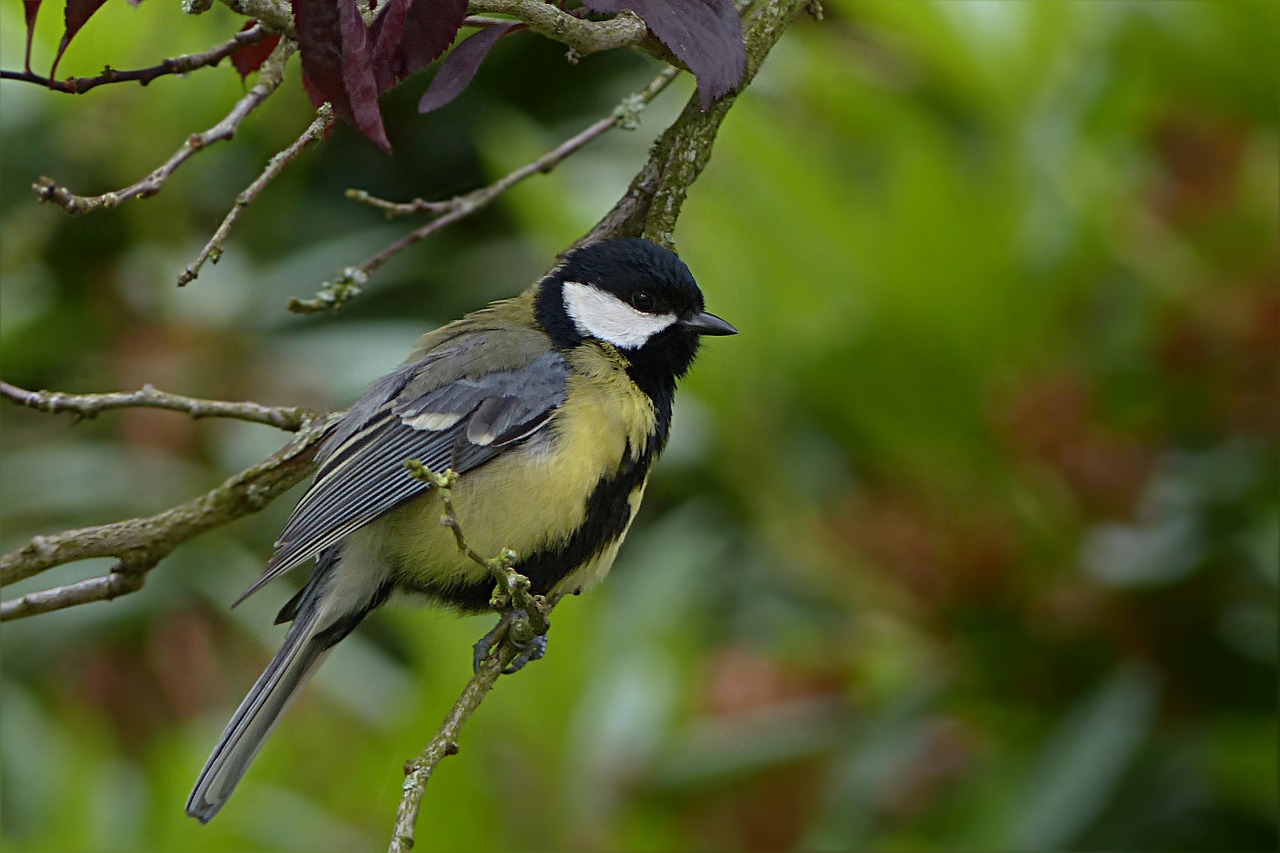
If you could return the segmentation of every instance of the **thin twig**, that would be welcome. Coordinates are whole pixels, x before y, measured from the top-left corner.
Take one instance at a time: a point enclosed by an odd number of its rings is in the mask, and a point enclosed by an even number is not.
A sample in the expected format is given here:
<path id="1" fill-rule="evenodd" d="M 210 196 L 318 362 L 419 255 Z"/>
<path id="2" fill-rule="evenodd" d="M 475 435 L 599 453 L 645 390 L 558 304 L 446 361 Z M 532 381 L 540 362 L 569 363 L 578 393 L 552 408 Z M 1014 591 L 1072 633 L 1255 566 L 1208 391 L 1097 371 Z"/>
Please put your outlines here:
<path id="1" fill-rule="evenodd" d="M 259 423 L 290 431 L 298 431 L 316 414 L 302 407 L 272 407 L 253 402 L 227 402 L 188 397 L 161 391 L 148 384 L 138 391 L 90 394 L 72 394 L 50 391 L 30 391 L 0 380 L 0 396 L 27 407 L 49 413 L 71 413 L 76 420 L 94 417 L 101 412 L 113 409 L 136 407 L 158 408 L 186 413 L 194 418 L 216 417 L 236 419 Z"/>
<path id="2" fill-rule="evenodd" d="M 309 300 L 291 299 L 288 308 L 297 313 L 310 313 L 339 308 L 360 292 L 370 276 L 391 258 L 414 244 L 481 209 L 509 189 L 534 174 L 549 172 L 573 153 L 614 127 L 632 129 L 637 126 L 639 113 L 678 76 L 678 69 L 666 68 L 640 92 L 627 97 L 607 116 L 596 121 L 577 134 L 539 157 L 485 187 L 449 200 L 436 202 L 419 199 L 402 204 L 376 198 L 362 190 L 347 190 L 348 198 L 384 210 L 390 217 L 425 212 L 434 217 L 431 221 L 406 235 L 357 266 L 346 268 L 335 281 L 326 283 L 315 297 Z"/>
<path id="3" fill-rule="evenodd" d="M 439 763 L 447 756 L 457 754 L 459 750 L 457 742 L 462 728 L 496 683 L 502 672 L 518 654 L 516 648 L 504 643 L 498 648 L 497 653 L 487 658 L 465 687 L 434 735 L 419 755 L 405 763 L 405 778 L 388 853 L 407 853 L 414 847 L 416 825 L 427 784 Z"/>
<path id="4" fill-rule="evenodd" d="M 307 476 L 313 467 L 312 458 L 317 447 L 339 417 L 339 413 L 310 421 L 291 441 L 265 461 L 239 473 L 202 496 L 155 515 L 35 537 L 26 545 L 0 557 L 0 585 L 7 585 L 34 576 L 58 565 L 95 557 L 118 557 L 126 567 L 142 567 L 137 571 L 146 572 L 185 541 L 205 531 L 258 511 Z M 43 595 L 63 607 L 93 599 L 62 588 L 46 591 Z M 3 606 L 4 620 L 52 609 L 32 610 L 19 599 Z"/>
<path id="5" fill-rule="evenodd" d="M 494 685 L 499 677 L 534 637 L 544 635 L 550 626 L 548 615 L 559 599 L 555 596 L 534 596 L 529 594 L 530 580 L 512 568 L 518 556 L 506 548 L 493 558 L 486 558 L 468 543 L 456 515 L 450 492 L 460 476 L 450 469 L 438 474 L 429 470 L 417 460 L 407 460 L 404 466 L 412 476 L 431 485 L 438 495 L 444 511 L 440 522 L 452 530 L 459 551 L 491 573 L 497 585 L 491 605 L 498 609 L 513 608 L 525 611 L 526 617 L 514 619 L 508 626 L 507 641 L 499 643 L 480 665 L 445 718 L 438 730 L 419 755 L 405 764 L 405 779 L 388 853 L 405 853 L 414 846 L 416 824 L 427 782 L 442 759 L 458 752 L 457 740 L 461 729 Z"/>
<path id="6" fill-rule="evenodd" d="M 463 726 L 470 718 L 507 668 L 521 652 L 511 643 L 501 643 L 493 654 L 485 659 L 469 681 L 429 742 L 417 756 L 405 763 L 404 770 L 406 777 L 402 786 L 402 797 L 398 806 L 392 837 L 388 849 L 389 853 L 406 853 L 414 847 L 416 825 L 427 784 L 443 758 L 459 753 L 458 740 Z M 548 615 L 560 599 L 550 596 L 543 607 Z"/>
<path id="7" fill-rule="evenodd" d="M 206 262 L 217 263 L 223 250 L 223 245 L 232 228 L 243 212 L 303 149 L 323 136 L 334 123 L 333 107 L 325 102 L 317 111 L 317 117 L 299 137 L 285 149 L 273 156 L 260 176 L 238 195 L 232 207 L 217 229 L 192 263 L 188 265 L 177 281 L 178 286 L 184 286 L 195 279 Z"/>
<path id="8" fill-rule="evenodd" d="M 69 77 L 63 80 L 55 80 L 33 73 L 29 69 L 23 72 L 0 70 L 0 78 L 35 83 L 53 91 L 71 94 L 82 94 L 102 85 L 130 82 L 137 82 L 145 86 L 158 77 L 188 73 L 203 67 L 212 67 L 241 47 L 260 42 L 274 33 L 262 25 L 258 24 L 237 34 L 231 40 L 202 53 L 184 55 L 165 60 L 154 66 L 134 70 L 118 71 L 107 65 L 99 75 L 92 77 Z"/>
<path id="9" fill-rule="evenodd" d="M 227 116 L 207 131 L 192 135 L 168 161 L 140 181 L 121 190 L 97 196 L 79 196 L 58 185 L 50 178 L 43 177 L 32 186 L 41 200 L 55 203 L 74 215 L 112 207 L 135 197 L 149 197 L 159 192 L 171 174 L 197 152 L 216 142 L 231 139 L 246 116 L 275 91 L 282 82 L 287 59 L 296 49 L 296 42 L 283 38 L 262 66 L 256 83 L 245 96 L 241 98 Z"/>
<path id="10" fill-rule="evenodd" d="M 144 585 L 147 572 L 158 560 L 150 564 L 125 570 L 120 563 L 107 574 L 47 590 L 43 590 L 0 603 L 0 621 L 7 621 L 41 614 L 95 601 L 109 601 L 120 596 L 140 590 Z"/>

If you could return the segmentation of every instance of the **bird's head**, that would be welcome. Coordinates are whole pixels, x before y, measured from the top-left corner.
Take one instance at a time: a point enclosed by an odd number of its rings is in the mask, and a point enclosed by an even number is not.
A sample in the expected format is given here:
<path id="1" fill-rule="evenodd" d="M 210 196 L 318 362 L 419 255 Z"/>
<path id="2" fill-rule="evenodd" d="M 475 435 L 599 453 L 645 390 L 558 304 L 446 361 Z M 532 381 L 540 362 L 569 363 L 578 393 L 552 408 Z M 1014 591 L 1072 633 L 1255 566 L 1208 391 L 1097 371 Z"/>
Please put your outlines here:
<path id="1" fill-rule="evenodd" d="M 570 348 L 590 339 L 611 345 L 629 361 L 633 378 L 657 380 L 680 378 L 692 364 L 702 335 L 732 335 L 738 332 L 731 324 L 704 310 L 703 295 L 685 264 L 672 252 L 647 240 L 623 238 L 596 243 L 572 251 L 539 285 L 536 307 L 537 318 L 559 347 Z"/>

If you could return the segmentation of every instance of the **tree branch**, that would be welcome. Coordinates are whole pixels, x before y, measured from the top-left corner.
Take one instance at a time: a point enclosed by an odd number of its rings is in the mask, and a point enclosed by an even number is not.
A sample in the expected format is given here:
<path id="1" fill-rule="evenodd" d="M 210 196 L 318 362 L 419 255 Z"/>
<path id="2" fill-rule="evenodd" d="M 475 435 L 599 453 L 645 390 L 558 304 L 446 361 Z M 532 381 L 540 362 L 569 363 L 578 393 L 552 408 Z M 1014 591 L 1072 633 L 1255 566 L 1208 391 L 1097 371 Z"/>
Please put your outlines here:
<path id="1" fill-rule="evenodd" d="M 432 214 L 431 221 L 406 235 L 357 266 L 349 267 L 334 282 L 326 282 L 314 298 L 307 300 L 291 299 L 288 308 L 297 313 L 312 313 L 341 307 L 360 292 L 370 276 L 393 256 L 434 233 L 478 211 L 512 187 L 535 174 L 548 172 L 585 145 L 614 127 L 636 128 L 640 111 L 670 84 L 679 73 L 675 68 L 668 68 L 655 77 L 645 89 L 624 99 L 612 112 L 535 160 L 515 170 L 491 184 L 467 194 L 444 201 L 426 201 L 420 198 L 407 203 L 395 203 L 376 198 L 361 190 L 348 190 L 348 198 L 382 209 L 391 217 L 423 212 Z"/>
<path id="2" fill-rule="evenodd" d="M 673 246 L 673 232 L 688 189 L 705 168 L 721 123 L 738 96 L 733 94 L 719 100 L 704 112 L 696 95 L 690 99 L 681 115 L 655 143 L 650 157 L 621 199 L 574 247 L 619 236 L 640 236 L 668 247 Z M 810 4 L 804 0 L 766 0 L 753 9 L 744 22 L 747 68 L 739 91 L 744 91 L 758 72 L 764 60 L 790 22 Z"/>
<path id="3" fill-rule="evenodd" d="M 110 208 L 134 197 L 149 197 L 159 192 L 169 177 L 194 154 L 216 142 L 231 139 L 246 116 L 275 91 L 283 80 L 285 66 L 289 57 L 296 49 L 296 42 L 283 38 L 262 66 L 256 83 L 223 120 L 205 132 L 192 135 L 168 161 L 140 181 L 122 190 L 97 196 L 82 196 L 74 194 L 47 177 L 40 178 L 33 188 L 41 200 L 56 203 L 74 216 L 104 208 Z"/>
<path id="4" fill-rule="evenodd" d="M 293 39 L 297 36 L 290 4 L 281 0 L 222 0 L 224 6 L 236 13 L 246 17 L 258 20 L 274 32 L 280 33 L 288 39 Z"/>
<path id="5" fill-rule="evenodd" d="M 150 517 L 139 518 L 33 538 L 27 545 L 0 557 L 0 586 L 32 577 L 58 565 L 89 558 L 115 556 L 122 562 L 112 573 L 146 573 L 183 542 L 203 532 L 260 510 L 311 472 L 313 452 L 340 415 L 336 414 L 307 421 L 295 438 L 263 462 L 237 474 L 217 488 L 193 500 Z M 116 581 L 114 586 L 105 578 L 97 579 L 100 588 L 84 582 L 5 602 L 0 609 L 0 621 L 114 596 L 141 587 L 143 581 Z"/>
<path id="6" fill-rule="evenodd" d="M 192 263 L 188 265 L 177 281 L 178 286 L 184 286 L 197 278 L 204 264 L 210 261 L 216 264 L 220 258 L 225 240 L 242 213 L 261 193 L 300 153 L 304 148 L 323 137 L 334 122 L 333 107 L 325 102 L 317 111 L 317 117 L 299 137 L 285 149 L 273 156 L 260 176 L 238 195 L 232 207 L 217 229 Z"/>
<path id="7" fill-rule="evenodd" d="M 137 70 L 119 71 L 106 66 L 100 75 L 92 77 L 70 77 L 63 80 L 55 80 L 32 73 L 29 69 L 23 72 L 0 70 L 0 78 L 36 83 L 53 91 L 71 94 L 82 94 L 102 85 L 129 82 L 137 82 L 145 86 L 158 77 L 187 73 L 203 67 L 214 67 L 224 58 L 243 46 L 259 42 L 273 34 L 271 30 L 259 24 L 236 34 L 231 40 L 202 53 L 185 55 L 165 60 L 154 66 Z"/>
<path id="8" fill-rule="evenodd" d="M 143 407 L 164 409 L 186 413 L 194 418 L 216 417 L 237 419 L 269 425 L 290 431 L 297 431 L 315 417 L 315 413 L 300 407 L 271 407 L 253 402 L 226 402 L 187 397 L 157 390 L 148 384 L 138 391 L 92 394 L 72 394 L 48 391 L 30 391 L 0 380 L 0 396 L 32 409 L 49 413 L 71 413 L 76 420 L 91 418 L 104 411 L 121 408 Z"/>
<path id="9" fill-rule="evenodd" d="M 557 5 L 540 0 L 470 0 L 468 7 L 470 13 L 478 15 L 495 14 L 508 15 L 524 23 L 533 31 L 547 38 L 563 43 L 579 55 L 584 55 L 624 47 L 633 47 L 664 61 L 678 64 L 668 49 L 657 39 L 650 35 L 644 22 L 633 13 L 625 12 L 603 21 L 590 21 L 564 11 Z"/>
<path id="10" fill-rule="evenodd" d="M 145 583 L 146 572 L 155 564 L 126 568 L 122 560 L 106 575 L 87 579 L 76 583 L 37 592 L 0 603 L 0 621 L 8 621 L 53 611 L 96 601 L 108 601 L 125 594 L 140 590 Z"/>
<path id="11" fill-rule="evenodd" d="M 487 658 L 465 687 L 434 735 L 418 756 L 406 762 L 404 767 L 405 777 L 388 853 L 407 853 L 415 845 L 415 828 L 427 785 L 436 768 L 444 758 L 459 753 L 458 740 L 462 728 L 494 686 L 505 668 L 514 660 L 518 652 L 513 646 L 504 643 L 498 647 L 497 653 Z"/>

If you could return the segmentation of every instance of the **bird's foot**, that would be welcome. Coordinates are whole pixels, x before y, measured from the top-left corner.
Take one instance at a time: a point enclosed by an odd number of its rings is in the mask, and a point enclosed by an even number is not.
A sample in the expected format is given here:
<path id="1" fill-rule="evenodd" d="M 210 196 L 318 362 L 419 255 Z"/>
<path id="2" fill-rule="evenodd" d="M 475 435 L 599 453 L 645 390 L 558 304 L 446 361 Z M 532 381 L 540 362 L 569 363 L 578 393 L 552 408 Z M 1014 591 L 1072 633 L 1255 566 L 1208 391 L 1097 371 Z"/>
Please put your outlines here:
<path id="1" fill-rule="evenodd" d="M 496 626 L 475 644 L 473 652 L 473 671 L 478 672 L 486 659 L 505 642 L 518 652 L 503 670 L 503 674 L 511 674 L 520 670 L 529 662 L 541 659 L 545 655 L 547 643 L 546 629 L 550 627 L 543 614 L 541 619 L 546 628 L 540 633 L 535 631 L 529 612 L 522 608 L 504 609 Z"/>

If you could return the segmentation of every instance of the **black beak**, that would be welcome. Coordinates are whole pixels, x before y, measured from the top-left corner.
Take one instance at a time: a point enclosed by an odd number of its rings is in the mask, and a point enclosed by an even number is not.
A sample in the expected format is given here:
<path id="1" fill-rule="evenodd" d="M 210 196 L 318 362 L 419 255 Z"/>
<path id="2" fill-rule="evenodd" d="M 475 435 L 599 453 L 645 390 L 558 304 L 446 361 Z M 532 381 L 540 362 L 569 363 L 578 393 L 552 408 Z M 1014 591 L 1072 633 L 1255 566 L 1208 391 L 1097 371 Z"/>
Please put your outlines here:
<path id="1" fill-rule="evenodd" d="M 738 330 L 734 326 L 717 316 L 708 312 L 703 312 L 679 322 L 683 327 L 699 335 L 727 336 L 737 334 Z"/>

